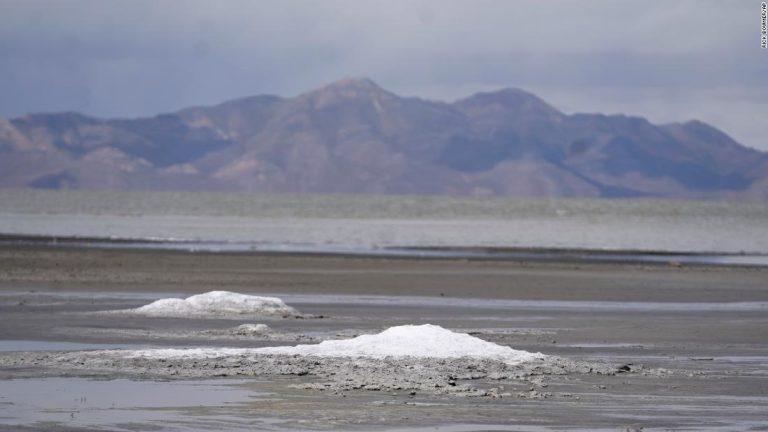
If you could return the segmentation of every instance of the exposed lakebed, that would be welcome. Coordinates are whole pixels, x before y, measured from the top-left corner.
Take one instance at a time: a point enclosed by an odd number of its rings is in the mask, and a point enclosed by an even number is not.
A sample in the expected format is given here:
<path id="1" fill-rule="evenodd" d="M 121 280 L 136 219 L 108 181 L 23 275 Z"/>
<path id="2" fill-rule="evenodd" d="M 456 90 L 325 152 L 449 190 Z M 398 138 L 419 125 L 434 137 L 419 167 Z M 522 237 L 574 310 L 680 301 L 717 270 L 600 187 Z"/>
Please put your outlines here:
<path id="1" fill-rule="evenodd" d="M 196 314 L 191 318 L 144 316 L 103 311 L 136 309 L 168 295 L 114 293 L 95 297 L 73 292 L 3 292 L 3 338 L 39 342 L 33 351 L 0 354 L 0 371 L 11 386 L 2 386 L 3 424 L 43 429 L 96 426 L 100 429 L 133 430 L 160 427 L 170 431 L 217 427 L 230 430 L 361 429 L 418 430 L 425 427 L 505 430 L 510 411 L 519 430 L 559 430 L 566 424 L 613 431 L 626 425 L 665 426 L 673 423 L 698 430 L 714 430 L 726 423 L 746 429 L 760 423 L 768 401 L 762 395 L 764 349 L 749 342 L 752 333 L 764 323 L 764 306 L 758 302 L 659 305 L 640 302 L 524 302 L 421 297 L 286 295 L 280 298 L 303 315 L 323 318 L 299 319 L 292 316 L 248 314 Z M 189 390 L 190 395 L 155 403 L 125 400 L 120 412 L 112 410 L 100 392 L 152 391 L 158 385 L 158 393 Z M 717 330 L 729 343 L 705 343 L 707 338 L 687 331 L 716 315 L 721 325 Z M 46 406 L 25 403 L 30 397 L 14 390 L 25 382 L 40 395 L 60 389 L 70 398 L 52 398 Z M 517 363 L 482 355 L 466 355 L 489 350 L 522 354 L 525 361 Z M 392 346 L 389 336 L 410 337 L 406 345 L 412 355 L 375 349 Z M 204 387 L 210 399 L 186 401 Z M 470 352 L 461 352 L 461 344 L 470 341 Z M 507 419 L 493 427 L 487 420 Z M 457 355 L 439 356 L 442 348 Z M 95 402 L 90 408 L 76 397 Z M 86 344 L 63 347 L 62 342 Z M 57 340 L 46 349 L 45 340 Z M 353 356 L 337 355 L 347 349 Z"/>

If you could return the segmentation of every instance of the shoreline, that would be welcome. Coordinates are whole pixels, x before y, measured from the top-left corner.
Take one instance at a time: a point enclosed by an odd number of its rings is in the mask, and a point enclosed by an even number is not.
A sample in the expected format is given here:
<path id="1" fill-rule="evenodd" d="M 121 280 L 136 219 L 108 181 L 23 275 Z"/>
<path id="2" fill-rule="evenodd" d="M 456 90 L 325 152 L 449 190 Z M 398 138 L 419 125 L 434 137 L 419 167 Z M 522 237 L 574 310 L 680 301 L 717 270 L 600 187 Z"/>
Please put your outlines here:
<path id="1" fill-rule="evenodd" d="M 633 249 L 597 249 L 587 248 L 464 246 L 387 246 L 383 247 L 356 245 L 312 244 L 268 243 L 217 241 L 203 241 L 180 239 L 73 236 L 37 235 L 0 233 L 0 248 L 37 248 L 151 251 L 155 250 L 194 253 L 239 254 L 289 256 L 390 259 L 437 260 L 506 261 L 527 263 L 602 264 L 662 266 L 730 267 L 749 268 L 768 268 L 768 254 L 755 252 L 677 251 Z"/>

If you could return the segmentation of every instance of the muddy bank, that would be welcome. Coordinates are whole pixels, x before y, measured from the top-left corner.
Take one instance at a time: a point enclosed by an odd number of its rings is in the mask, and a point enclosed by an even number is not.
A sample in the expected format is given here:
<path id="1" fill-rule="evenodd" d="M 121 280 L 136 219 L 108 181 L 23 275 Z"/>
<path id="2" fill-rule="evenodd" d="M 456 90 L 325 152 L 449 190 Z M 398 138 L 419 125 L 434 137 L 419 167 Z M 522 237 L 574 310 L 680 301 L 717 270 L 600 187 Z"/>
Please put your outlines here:
<path id="1" fill-rule="evenodd" d="M 576 361 L 554 356 L 543 356 L 535 360 L 516 365 L 510 365 L 499 361 L 467 358 L 447 359 L 392 357 L 382 359 L 362 358 L 328 358 L 322 357 L 252 354 L 247 353 L 208 358 L 191 355 L 187 358 L 171 358 L 135 356 L 129 351 L 107 350 L 63 353 L 51 352 L 25 353 L 8 353 L 0 355 L 0 369 L 17 377 L 63 376 L 119 376 L 143 379 L 204 379 L 218 377 L 246 377 L 305 376 L 314 378 L 316 382 L 296 384 L 300 388 L 335 392 L 354 390 L 389 391 L 418 391 L 433 394 L 458 394 L 472 396 L 489 396 L 542 397 L 553 396 L 548 392 L 539 392 L 532 387 L 529 393 L 515 395 L 503 392 L 503 382 L 508 381 L 524 381 L 541 390 L 545 378 L 575 374 L 615 375 L 623 373 L 629 376 L 637 373 L 663 375 L 672 373 L 662 369 L 650 370 L 634 365 Z M 477 381 L 501 382 L 502 388 L 480 389 L 472 384 Z"/>

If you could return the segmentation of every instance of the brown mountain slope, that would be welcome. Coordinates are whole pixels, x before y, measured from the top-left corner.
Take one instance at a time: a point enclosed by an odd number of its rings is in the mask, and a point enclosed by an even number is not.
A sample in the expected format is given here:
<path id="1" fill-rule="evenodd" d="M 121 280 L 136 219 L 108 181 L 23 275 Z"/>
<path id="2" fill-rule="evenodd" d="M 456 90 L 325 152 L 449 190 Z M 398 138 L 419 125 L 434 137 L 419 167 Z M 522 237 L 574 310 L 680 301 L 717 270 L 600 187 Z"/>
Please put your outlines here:
<path id="1" fill-rule="evenodd" d="M 195 107 L 149 118 L 106 120 L 70 113 L 30 115 L 9 121 L 0 119 L 0 186 L 17 186 L 134 189 L 187 189 L 304 192 L 409 193 L 515 196 L 624 196 L 725 197 L 764 199 L 768 194 L 768 155 L 742 146 L 717 129 L 700 122 L 656 126 L 642 118 L 593 114 L 565 115 L 530 93 L 515 89 L 477 94 L 451 104 L 397 96 L 366 79 L 345 79 L 295 97 L 257 96 L 234 100 L 213 107 Z"/>

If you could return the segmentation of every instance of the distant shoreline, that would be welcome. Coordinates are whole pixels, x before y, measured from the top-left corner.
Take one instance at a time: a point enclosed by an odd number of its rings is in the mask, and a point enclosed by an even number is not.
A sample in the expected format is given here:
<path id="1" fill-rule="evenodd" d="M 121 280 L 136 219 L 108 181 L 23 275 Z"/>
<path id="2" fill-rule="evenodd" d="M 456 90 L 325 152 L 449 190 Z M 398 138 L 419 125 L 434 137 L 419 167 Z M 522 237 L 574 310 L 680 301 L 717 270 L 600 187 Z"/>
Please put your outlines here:
<path id="1" fill-rule="evenodd" d="M 392 246 L 381 247 L 360 245 L 268 243 L 249 242 L 205 241 L 182 239 L 36 235 L 0 233 L 0 246 L 13 247 L 138 250 L 160 250 L 196 253 L 312 256 L 371 258 L 421 259 L 428 260 L 441 259 L 454 260 L 571 263 L 636 264 L 664 266 L 768 267 L 768 254 L 744 252 L 740 253 L 646 250 L 532 247 L 512 247 Z"/>

